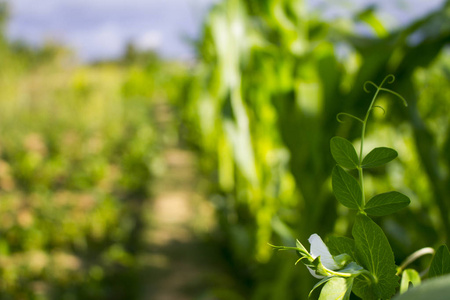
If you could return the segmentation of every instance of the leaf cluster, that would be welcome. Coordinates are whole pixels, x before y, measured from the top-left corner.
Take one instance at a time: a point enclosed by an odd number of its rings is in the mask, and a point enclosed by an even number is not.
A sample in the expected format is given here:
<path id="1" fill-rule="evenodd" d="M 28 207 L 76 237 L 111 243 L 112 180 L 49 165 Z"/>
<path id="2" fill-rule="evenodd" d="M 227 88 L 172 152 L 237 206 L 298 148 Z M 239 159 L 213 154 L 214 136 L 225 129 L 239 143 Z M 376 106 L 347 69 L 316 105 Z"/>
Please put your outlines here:
<path id="1" fill-rule="evenodd" d="M 344 138 L 340 137 L 333 137 L 330 143 L 331 153 L 337 164 L 333 170 L 332 175 L 332 187 L 337 200 L 343 205 L 351 209 L 355 209 L 363 213 L 375 216 L 384 216 L 395 212 L 409 205 L 410 199 L 405 195 L 397 191 L 393 191 L 377 195 L 372 198 L 365 204 L 363 200 L 362 182 L 359 182 L 343 168 L 360 170 L 382 166 L 396 158 L 398 154 L 394 149 L 383 147 L 375 148 L 362 159 L 358 158 L 356 151 L 351 142 Z"/>
<path id="2" fill-rule="evenodd" d="M 350 209 L 358 210 L 358 214 L 352 229 L 353 240 L 349 239 L 336 238 L 332 240 L 332 249 L 340 249 L 351 252 L 356 262 L 369 272 L 355 278 L 352 289 L 355 294 L 364 299 L 388 299 L 395 294 L 399 279 L 396 274 L 397 268 L 395 264 L 394 256 L 388 240 L 383 231 L 368 215 L 375 216 L 383 216 L 391 214 L 409 205 L 410 199 L 405 195 L 396 191 L 385 192 L 374 196 L 367 202 L 365 200 L 363 174 L 364 170 L 385 165 L 397 157 L 398 153 L 393 149 L 385 147 L 374 148 L 363 158 L 363 150 L 365 129 L 367 121 L 379 91 L 387 91 L 398 96 L 404 101 L 402 97 L 394 92 L 382 87 L 386 80 L 392 82 L 393 78 L 387 76 L 380 86 L 368 82 L 377 88 L 364 120 L 349 114 L 344 114 L 358 120 L 362 123 L 361 147 L 359 155 L 350 141 L 341 137 L 333 137 L 330 142 L 331 153 L 337 164 L 332 171 L 332 186 L 335 197 L 343 205 Z M 347 171 L 358 170 L 359 181 Z"/>
<path id="3" fill-rule="evenodd" d="M 368 82 L 377 88 L 364 120 L 346 113 L 339 114 L 359 120 L 362 124 L 361 146 L 359 155 L 349 140 L 341 137 L 333 137 L 330 142 L 331 153 L 337 164 L 332 173 L 332 186 L 336 199 L 344 206 L 358 211 L 352 231 L 353 239 L 341 237 L 334 237 L 329 240 L 329 247 L 335 254 L 348 253 L 360 265 L 368 271 L 355 278 L 351 288 L 356 295 L 363 299 L 389 299 L 394 295 L 399 284 L 398 274 L 402 274 L 400 293 L 404 293 L 409 289 L 409 285 L 417 286 L 421 284 L 421 277 L 415 269 L 407 269 L 402 271 L 402 267 L 397 268 L 395 264 L 394 255 L 388 240 L 383 231 L 369 216 L 385 216 L 396 212 L 409 205 L 410 199 L 405 195 L 396 191 L 390 191 L 376 195 L 366 202 L 364 191 L 363 170 L 383 166 L 396 158 L 398 154 L 394 149 L 383 147 L 374 148 L 363 158 L 364 133 L 367 121 L 379 91 L 386 91 L 399 97 L 407 105 L 405 100 L 397 93 L 382 87 L 383 83 L 387 80 L 392 84 L 393 78 L 388 77 L 378 86 L 371 82 Z M 429 277 L 435 277 L 450 273 L 450 252 L 444 244 L 438 250 L 430 266 Z M 323 299 L 350 299 L 348 296 L 337 298 L 330 293 L 328 288 L 324 288 L 321 295 Z M 355 169 L 358 171 L 359 181 L 348 172 Z M 341 282 L 341 289 L 348 284 L 342 280 L 334 280 L 333 285 Z M 335 286 L 333 290 L 340 290 Z"/>
<path id="4" fill-rule="evenodd" d="M 353 239 L 345 237 L 330 236 L 323 253 L 330 252 L 334 260 L 338 262 L 340 256 L 345 255 L 348 263 L 346 268 L 357 265 L 357 269 L 350 273 L 345 273 L 345 269 L 341 269 L 337 272 L 326 271 L 321 270 L 320 257 L 311 257 L 303 246 L 297 240 L 297 252 L 303 256 L 309 255 L 307 266 L 318 274 L 324 275 L 323 279 L 314 286 L 313 290 L 323 284 L 319 300 L 348 300 L 352 291 L 357 296 L 366 300 L 391 299 L 400 285 L 400 294 L 411 294 L 409 290 L 410 284 L 414 286 L 420 286 L 419 291 L 428 291 L 430 286 L 437 286 L 441 291 L 437 294 L 436 299 L 445 299 L 442 295 L 450 293 L 450 286 L 444 288 L 441 281 L 432 280 L 428 283 L 421 284 L 421 276 L 415 269 L 404 269 L 409 263 L 408 261 L 399 267 L 396 266 L 393 252 L 389 242 L 381 227 L 374 222 L 370 216 L 376 217 L 389 215 L 396 212 L 410 204 L 410 199 L 405 195 L 397 191 L 389 191 L 375 195 L 366 202 L 365 198 L 363 174 L 365 170 L 382 166 L 397 158 L 398 154 L 394 149 L 383 147 L 376 147 L 363 157 L 363 151 L 365 130 L 369 115 L 374 106 L 375 101 L 380 91 L 388 92 L 400 98 L 407 107 L 405 99 L 397 93 L 383 87 L 384 82 L 392 83 L 395 78 L 391 75 L 386 77 L 379 86 L 371 82 L 367 82 L 364 87 L 365 91 L 369 85 L 374 86 L 376 90 L 364 119 L 345 113 L 338 114 L 337 119 L 342 123 L 341 116 L 349 117 L 362 123 L 361 143 L 359 155 L 350 140 L 337 136 L 332 138 L 330 142 L 331 153 L 336 163 L 331 175 L 333 192 L 337 200 L 344 206 L 358 212 L 352 230 Z M 431 278 L 450 273 L 450 252 L 444 244 L 438 250 L 430 266 L 429 277 Z M 422 249 L 411 255 L 413 260 L 425 254 L 435 251 L 430 248 Z M 354 177 L 349 171 L 357 170 L 358 178 Z M 288 249 L 288 247 L 279 247 L 279 249 Z M 402 295 L 398 299 L 407 299 Z"/>

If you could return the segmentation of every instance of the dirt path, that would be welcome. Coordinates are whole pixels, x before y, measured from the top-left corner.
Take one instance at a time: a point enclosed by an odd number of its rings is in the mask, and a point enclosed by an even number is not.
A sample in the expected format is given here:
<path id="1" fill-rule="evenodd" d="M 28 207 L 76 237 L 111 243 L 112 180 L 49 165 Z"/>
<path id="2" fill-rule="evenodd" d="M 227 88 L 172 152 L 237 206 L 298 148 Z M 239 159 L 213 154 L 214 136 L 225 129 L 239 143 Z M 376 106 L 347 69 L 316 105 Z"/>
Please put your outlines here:
<path id="1" fill-rule="evenodd" d="M 212 209 L 206 200 L 201 197 L 197 191 L 199 182 L 195 155 L 179 146 L 176 139 L 170 138 L 173 120 L 173 115 L 168 105 L 161 103 L 156 106 L 155 113 L 161 131 L 160 133 L 166 147 L 163 151 L 163 170 L 161 175 L 154 181 L 153 186 L 154 198 L 145 209 L 144 214 L 145 229 L 143 233 L 145 251 L 140 259 L 146 267 L 143 280 L 144 285 L 141 300 L 162 300 L 219 299 L 209 295 L 216 277 L 221 276 L 216 264 L 213 251 L 207 243 L 202 239 L 213 226 L 213 221 Z"/>

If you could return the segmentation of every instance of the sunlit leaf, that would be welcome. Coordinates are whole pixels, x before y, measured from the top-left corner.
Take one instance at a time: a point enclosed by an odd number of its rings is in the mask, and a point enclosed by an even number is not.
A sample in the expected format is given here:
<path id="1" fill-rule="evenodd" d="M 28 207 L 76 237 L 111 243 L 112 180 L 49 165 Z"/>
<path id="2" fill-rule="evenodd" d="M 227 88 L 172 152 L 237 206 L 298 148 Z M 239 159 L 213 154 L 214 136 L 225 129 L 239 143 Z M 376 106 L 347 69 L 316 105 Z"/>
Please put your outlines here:
<path id="1" fill-rule="evenodd" d="M 322 279 L 314 285 L 314 286 L 311 290 L 309 294 L 309 298 L 311 295 L 314 291 L 315 290 L 320 286 L 327 282 L 334 277 L 330 276 L 330 277 L 326 277 Z"/>
<path id="2" fill-rule="evenodd" d="M 356 168 L 359 164 L 358 156 L 352 144 L 348 140 L 341 137 L 333 137 L 330 142 L 331 153 L 336 162 L 343 167 L 350 169 Z"/>
<path id="3" fill-rule="evenodd" d="M 410 199 L 405 195 L 395 191 L 384 193 L 375 196 L 369 200 L 366 204 L 364 209 L 366 213 L 375 216 L 382 216 L 390 214 L 395 212 L 409 205 Z"/>
<path id="4" fill-rule="evenodd" d="M 351 292 L 353 281 L 353 277 L 347 278 L 338 277 L 334 277 L 327 281 L 320 294 L 319 300 L 345 300 L 349 299 Z"/>
<path id="5" fill-rule="evenodd" d="M 450 293 L 450 275 L 444 275 L 446 276 L 441 276 L 424 281 L 423 283 L 416 287 L 414 287 L 403 294 L 394 298 L 393 300 L 448 300 Z"/>
<path id="6" fill-rule="evenodd" d="M 362 162 L 362 167 L 365 168 L 377 167 L 387 163 L 394 159 L 398 156 L 398 153 L 393 149 L 385 147 L 380 147 L 374 149 L 365 156 Z"/>
<path id="7" fill-rule="evenodd" d="M 336 165 L 332 173 L 332 185 L 333 191 L 338 201 L 343 205 L 349 208 L 358 210 L 362 208 L 363 204 L 362 193 L 361 188 L 357 180 L 352 176 L 346 172 L 343 168 L 338 165 Z"/>
<path id="8" fill-rule="evenodd" d="M 389 34 L 388 33 L 388 32 L 381 21 L 379 19 L 375 13 L 373 8 L 372 7 L 365 10 L 361 13 L 358 16 L 360 20 L 368 24 L 374 31 L 379 37 L 384 37 Z"/>
<path id="9" fill-rule="evenodd" d="M 413 286 L 417 286 L 421 284 L 421 279 L 419 274 L 416 270 L 412 269 L 405 269 L 402 273 L 400 288 L 400 293 L 402 294 L 406 292 L 409 288 L 410 282 Z"/>

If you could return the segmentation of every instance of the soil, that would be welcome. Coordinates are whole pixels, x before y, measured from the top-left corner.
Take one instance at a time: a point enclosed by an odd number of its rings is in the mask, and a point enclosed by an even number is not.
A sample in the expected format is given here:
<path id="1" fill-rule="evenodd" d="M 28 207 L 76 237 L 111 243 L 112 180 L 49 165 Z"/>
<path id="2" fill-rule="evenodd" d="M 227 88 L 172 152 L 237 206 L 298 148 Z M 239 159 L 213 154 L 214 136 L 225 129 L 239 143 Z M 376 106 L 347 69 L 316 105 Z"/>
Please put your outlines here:
<path id="1" fill-rule="evenodd" d="M 199 191 L 200 178 L 197 166 L 197 157 L 190 151 L 183 148 L 180 144 L 174 124 L 173 112 L 167 103 L 162 102 L 155 105 L 155 117 L 159 130 L 160 137 L 163 141 L 162 158 L 159 175 L 153 180 L 152 189 L 154 194 L 153 198 L 143 212 L 144 225 L 143 238 L 144 242 L 142 254 L 139 259 L 144 270 L 142 281 L 144 282 L 140 300 L 183 300 L 200 299 L 205 300 L 222 299 L 215 296 L 215 291 L 227 276 L 222 267 L 223 263 L 212 243 L 208 242 L 208 237 L 215 227 L 213 209 L 210 204 Z"/>

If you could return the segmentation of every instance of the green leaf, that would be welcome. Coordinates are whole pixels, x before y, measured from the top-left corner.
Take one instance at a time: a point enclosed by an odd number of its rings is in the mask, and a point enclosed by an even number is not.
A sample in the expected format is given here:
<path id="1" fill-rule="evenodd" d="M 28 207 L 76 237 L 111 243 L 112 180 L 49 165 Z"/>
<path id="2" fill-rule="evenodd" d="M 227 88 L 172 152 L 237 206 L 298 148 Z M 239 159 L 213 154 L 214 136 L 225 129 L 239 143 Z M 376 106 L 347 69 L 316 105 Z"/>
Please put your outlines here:
<path id="1" fill-rule="evenodd" d="M 362 11 L 358 16 L 359 19 L 364 22 L 368 24 L 374 30 L 378 37 L 383 37 L 388 36 L 389 32 L 384 26 L 382 21 L 378 18 L 376 13 L 374 7 L 369 6 L 366 10 Z"/>
<path id="2" fill-rule="evenodd" d="M 365 168 L 377 167 L 387 163 L 394 159 L 398 156 L 398 153 L 393 149 L 385 147 L 374 148 L 370 153 L 368 153 L 362 162 L 362 167 Z"/>
<path id="3" fill-rule="evenodd" d="M 364 209 L 366 213 L 375 216 L 382 216 L 390 214 L 395 212 L 409 205 L 410 199 L 405 195 L 395 191 L 384 193 L 375 196 L 369 200 L 366 204 Z"/>
<path id="4" fill-rule="evenodd" d="M 315 290 L 320 286 L 327 282 L 334 277 L 332 276 L 328 277 L 326 277 L 322 279 L 317 283 L 314 286 L 311 290 L 308 296 L 308 297 L 312 297 L 311 296 L 314 291 Z"/>
<path id="5" fill-rule="evenodd" d="M 330 142 L 331 153 L 336 162 L 343 167 L 350 169 L 356 168 L 359 164 L 359 160 L 356 152 L 352 144 L 348 140 L 341 137 L 333 137 Z"/>
<path id="6" fill-rule="evenodd" d="M 332 185 L 333 191 L 338 201 L 343 205 L 349 208 L 358 210 L 362 209 L 363 203 L 361 187 L 356 179 L 345 171 L 343 168 L 338 165 L 336 165 L 332 173 Z"/>
<path id="7" fill-rule="evenodd" d="M 409 290 L 409 283 L 412 283 L 413 286 L 419 286 L 421 282 L 421 279 L 419 274 L 416 270 L 412 269 L 405 269 L 402 273 L 400 288 L 400 293 L 402 294 Z"/>
<path id="8" fill-rule="evenodd" d="M 401 295 L 394 298 L 393 300 L 448 300 L 450 293 L 450 275 L 444 275 L 427 280 L 418 286 L 408 290 L 407 292 Z"/>
<path id="9" fill-rule="evenodd" d="M 368 276 L 364 274 L 355 278 L 353 286 L 353 291 L 355 295 L 356 295 L 362 299 L 367 300 L 378 300 L 379 298 L 374 291 L 374 286 L 371 281 L 371 279 L 367 277 Z"/>
<path id="10" fill-rule="evenodd" d="M 359 264 L 371 273 L 373 277 L 372 281 L 364 280 L 359 280 L 357 286 L 355 280 L 355 287 L 354 292 L 360 297 L 364 299 L 389 299 L 395 292 L 399 279 L 396 275 L 396 267 L 392 250 L 388 241 L 382 229 L 367 216 L 359 214 L 356 218 L 352 231 L 355 242 L 356 253 L 357 259 Z"/>
<path id="11" fill-rule="evenodd" d="M 354 255 L 355 244 L 354 240 L 350 238 L 341 236 L 336 236 L 330 235 L 332 236 L 328 236 L 326 245 L 329 249 L 330 253 L 334 256 L 336 256 L 345 253 L 349 255 L 355 260 L 355 253 Z"/>
<path id="12" fill-rule="evenodd" d="M 436 253 L 431 263 L 430 268 L 428 275 L 430 277 L 434 277 L 439 276 L 450 273 L 450 254 L 449 250 L 446 245 L 441 245 L 436 252 Z"/>
<path id="13" fill-rule="evenodd" d="M 296 240 L 296 244 L 297 248 L 298 248 L 302 250 L 301 252 L 305 253 L 309 253 L 305 247 L 303 245 L 297 238 Z"/>
<path id="14" fill-rule="evenodd" d="M 353 283 L 353 278 L 332 277 L 331 279 L 327 281 L 320 294 L 319 300 L 347 300 L 350 296 Z"/>

